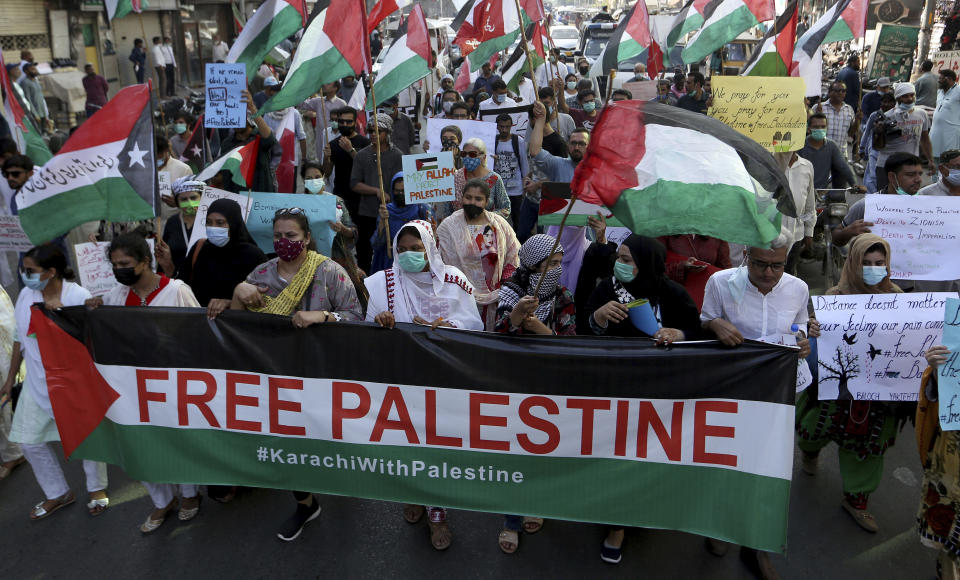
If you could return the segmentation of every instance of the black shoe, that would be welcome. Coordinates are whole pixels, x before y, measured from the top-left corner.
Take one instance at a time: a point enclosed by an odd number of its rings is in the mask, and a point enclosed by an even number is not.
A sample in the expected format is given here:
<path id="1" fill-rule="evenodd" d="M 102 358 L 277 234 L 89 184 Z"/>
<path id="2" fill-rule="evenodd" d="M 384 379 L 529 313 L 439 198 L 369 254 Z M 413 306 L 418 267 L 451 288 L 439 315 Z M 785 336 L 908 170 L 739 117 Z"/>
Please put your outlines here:
<path id="1" fill-rule="evenodd" d="M 781 580 L 780 576 L 770 561 L 768 553 L 745 547 L 740 547 L 740 559 L 756 578 L 764 580 Z"/>
<path id="2" fill-rule="evenodd" d="M 278 538 L 284 541 L 293 541 L 300 535 L 305 525 L 319 516 L 321 511 L 321 507 L 317 499 L 314 496 L 312 505 L 308 506 L 298 502 L 294 513 L 283 525 L 277 535 Z"/>

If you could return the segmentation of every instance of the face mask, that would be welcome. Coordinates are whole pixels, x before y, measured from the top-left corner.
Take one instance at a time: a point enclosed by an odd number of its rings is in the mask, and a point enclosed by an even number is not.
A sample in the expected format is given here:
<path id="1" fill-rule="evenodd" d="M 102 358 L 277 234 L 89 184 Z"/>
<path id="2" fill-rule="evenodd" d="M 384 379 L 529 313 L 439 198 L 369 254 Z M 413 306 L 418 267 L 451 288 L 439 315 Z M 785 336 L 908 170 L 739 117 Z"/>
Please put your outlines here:
<path id="1" fill-rule="evenodd" d="M 281 261 L 290 262 L 297 258 L 303 251 L 305 247 L 305 240 L 299 240 L 295 241 L 285 238 L 281 238 L 274 241 L 274 249 Z"/>
<path id="2" fill-rule="evenodd" d="M 550 63 L 552 63 L 552 64 L 557 62 L 557 58 L 553 56 L 552 55 L 549 59 Z"/>
<path id="3" fill-rule="evenodd" d="M 590 101 L 583 104 L 583 110 L 587 113 L 591 113 L 595 111 L 596 109 L 596 102 L 594 101 Z"/>
<path id="4" fill-rule="evenodd" d="M 457 148 L 457 144 L 456 140 L 452 139 L 445 139 L 441 141 L 443 150 L 452 150 Z"/>
<path id="5" fill-rule="evenodd" d="M 898 108 L 902 111 L 908 112 L 914 108 L 914 103 L 898 103 Z"/>
<path id="6" fill-rule="evenodd" d="M 633 270 L 633 266 L 624 263 L 617 260 L 614 265 L 614 277 L 622 283 L 630 283 L 637 277 Z"/>
<path id="7" fill-rule="evenodd" d="M 588 72 L 589 71 L 589 67 L 579 67 L 579 69 L 581 76 L 585 76 Z"/>
<path id="8" fill-rule="evenodd" d="M 820 141 L 824 140 L 826 137 L 826 129 L 811 129 L 811 137 L 813 140 Z"/>
<path id="9" fill-rule="evenodd" d="M 548 299 L 553 295 L 556 289 L 562 275 L 562 265 L 543 273 L 532 273 L 529 278 L 528 287 L 528 292 L 532 292 L 540 282 L 540 278 L 543 277 L 543 281 L 540 286 L 539 298 L 544 299 Z"/>
<path id="10" fill-rule="evenodd" d="M 180 123 L 178 123 L 174 125 L 174 129 L 177 134 L 182 134 L 186 132 L 187 128 L 186 124 Z"/>
<path id="11" fill-rule="evenodd" d="M 113 268 L 113 272 L 116 280 L 120 283 L 127 286 L 131 286 L 138 282 L 142 275 L 135 273 L 135 267 L 129 267 L 127 268 Z"/>
<path id="12" fill-rule="evenodd" d="M 476 205 L 468 204 L 464 204 L 463 209 L 466 216 L 471 219 L 475 219 L 481 215 L 484 209 Z"/>
<path id="13" fill-rule="evenodd" d="M 494 94 L 493 97 L 494 102 L 498 104 L 501 104 L 505 102 L 506 95 L 504 94 Z"/>
<path id="14" fill-rule="evenodd" d="M 165 159 L 159 158 L 156 159 L 156 164 L 157 168 L 162 168 L 165 164 Z"/>
<path id="15" fill-rule="evenodd" d="M 898 181 L 896 184 L 895 182 L 896 188 L 896 193 L 899 195 L 908 196 L 912 195 L 905 190 L 900 187 Z"/>
<path id="16" fill-rule="evenodd" d="M 20 273 L 21 279 L 26 287 L 32 290 L 41 291 L 44 289 L 49 281 L 49 279 L 41 280 L 39 273 L 28 274 L 22 271 Z"/>
<path id="17" fill-rule="evenodd" d="M 323 191 L 325 184 L 325 180 L 322 178 L 315 178 L 313 179 L 308 179 L 304 181 L 304 185 L 306 190 L 313 194 L 317 194 Z"/>
<path id="18" fill-rule="evenodd" d="M 396 109 L 392 107 L 383 107 L 382 112 L 390 116 L 392 116 L 396 113 Z"/>
<path id="19" fill-rule="evenodd" d="M 741 303 L 745 295 L 746 288 L 749 280 L 749 275 L 745 264 L 747 260 L 745 255 L 735 273 L 729 277 L 727 281 L 731 296 L 737 304 Z"/>
<path id="20" fill-rule="evenodd" d="M 442 107 L 445 113 L 449 114 L 451 110 L 453 103 L 452 101 L 444 101 L 442 105 Z"/>
<path id="21" fill-rule="evenodd" d="M 554 111 L 554 107 L 552 106 L 548 106 L 547 109 L 547 114 L 548 116 L 552 116 Z"/>
<path id="22" fill-rule="evenodd" d="M 577 82 L 571 81 L 566 83 L 566 89 L 572 91 L 576 89 Z"/>
<path id="23" fill-rule="evenodd" d="M 950 169 L 948 175 L 945 180 L 949 182 L 955 186 L 960 186 L 960 169 Z"/>
<path id="24" fill-rule="evenodd" d="M 185 201 L 179 202 L 179 206 L 182 212 L 186 215 L 195 215 L 201 202 L 198 200 L 187 200 Z"/>
<path id="25" fill-rule="evenodd" d="M 213 244 L 218 247 L 223 247 L 230 241 L 229 232 L 229 228 L 208 226 L 206 229 L 207 239 Z"/>
<path id="26" fill-rule="evenodd" d="M 407 272 L 413 273 L 423 271 L 427 263 L 425 252 L 408 251 L 397 254 L 397 256 L 400 267 Z"/>
<path id="27" fill-rule="evenodd" d="M 337 129 L 340 134 L 346 136 L 350 136 L 353 132 L 353 127 L 351 126 L 338 125 Z"/>
<path id="28" fill-rule="evenodd" d="M 393 204 L 398 207 L 406 207 L 405 198 L 405 194 L 394 194 L 393 200 Z"/>
<path id="29" fill-rule="evenodd" d="M 330 127 L 332 130 L 337 131 L 338 129 L 338 123 L 336 120 L 332 120 L 330 123 Z"/>
<path id="30" fill-rule="evenodd" d="M 472 172 L 476 170 L 480 167 L 482 161 L 480 157 L 464 157 L 463 162 L 464 168 L 468 171 Z"/>
<path id="31" fill-rule="evenodd" d="M 863 279 L 866 285 L 871 286 L 879 284 L 887 275 L 887 269 L 883 266 L 863 266 Z"/>

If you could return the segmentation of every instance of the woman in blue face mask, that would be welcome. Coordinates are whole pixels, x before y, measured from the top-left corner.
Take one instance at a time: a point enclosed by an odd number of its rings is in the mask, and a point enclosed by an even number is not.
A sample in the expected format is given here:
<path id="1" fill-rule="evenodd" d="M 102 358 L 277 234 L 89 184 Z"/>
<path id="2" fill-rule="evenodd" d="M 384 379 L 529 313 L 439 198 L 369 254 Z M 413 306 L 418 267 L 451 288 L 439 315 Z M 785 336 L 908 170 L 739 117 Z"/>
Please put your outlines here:
<path id="1" fill-rule="evenodd" d="M 818 401 L 816 388 L 812 385 L 799 396 L 796 404 L 798 419 L 798 445 L 802 452 L 802 468 L 809 476 L 817 473 L 819 451 L 832 441 L 837 443 L 844 499 L 841 504 L 858 525 L 869 532 L 875 533 L 880 529 L 873 516 L 866 510 L 869 497 L 879 486 L 883 471 L 883 457 L 887 448 L 894 445 L 897 433 L 897 415 L 913 414 L 912 403 L 853 401 L 848 391 L 840 394 L 841 399 Z M 901 289 L 891 282 L 889 265 L 890 247 L 886 240 L 874 234 L 866 233 L 854 238 L 838 285 L 827 290 L 827 295 L 902 293 Z"/>
<path id="2" fill-rule="evenodd" d="M 341 197 L 331 193 L 332 188 L 325 178 L 321 164 L 315 161 L 307 161 L 302 165 L 301 174 L 304 184 L 304 193 L 312 195 L 329 195 L 335 198 L 337 220 L 329 222 L 330 228 L 334 231 L 335 235 L 331 248 L 331 258 L 339 264 L 350 274 L 355 285 L 359 284 L 362 277 L 355 259 L 355 245 L 357 234 L 357 227 L 354 222 L 345 201 Z"/>
<path id="3" fill-rule="evenodd" d="M 473 179 L 480 179 L 486 182 L 492 191 L 486 209 L 499 215 L 509 221 L 511 212 L 511 203 L 504 183 L 499 174 L 489 169 L 487 165 L 487 148 L 484 142 L 478 138 L 470 138 L 463 144 L 460 155 L 463 163 L 463 168 L 457 170 L 454 174 L 454 180 L 456 201 L 435 204 L 437 224 L 454 212 L 462 208 L 462 199 L 464 184 Z"/>
<path id="4" fill-rule="evenodd" d="M 91 295 L 87 290 L 65 279 L 74 277 L 65 256 L 58 246 L 48 244 L 33 248 L 25 254 L 20 274 L 24 287 L 20 290 L 15 309 L 17 340 L 14 344 L 9 369 L 19 369 L 22 362 L 26 362 L 27 372 L 22 392 L 13 419 L 10 440 L 21 444 L 23 452 L 44 494 L 44 500 L 34 506 L 29 516 L 33 520 L 44 518 L 61 508 L 75 501 L 75 496 L 68 485 L 55 453 L 48 443 L 60 440 L 48 392 L 44 367 L 36 337 L 30 334 L 31 305 L 40 301 L 49 309 L 82 305 Z M 110 505 L 106 494 L 107 471 L 105 463 L 84 460 L 83 464 L 89 496 L 88 511 L 93 516 L 101 514 Z M 0 397 L 11 392 L 17 372 L 9 372 L 0 393 Z"/>

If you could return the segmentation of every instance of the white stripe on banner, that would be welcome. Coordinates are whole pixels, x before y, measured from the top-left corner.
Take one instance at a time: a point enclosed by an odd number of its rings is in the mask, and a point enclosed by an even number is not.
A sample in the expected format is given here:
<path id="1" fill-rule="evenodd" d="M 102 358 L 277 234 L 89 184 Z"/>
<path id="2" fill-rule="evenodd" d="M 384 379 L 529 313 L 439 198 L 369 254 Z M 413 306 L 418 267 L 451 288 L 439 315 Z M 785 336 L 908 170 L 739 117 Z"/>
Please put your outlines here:
<path id="1" fill-rule="evenodd" d="M 659 180 L 673 181 L 682 183 L 725 184 L 742 188 L 747 191 L 755 191 L 754 184 L 735 149 L 711 136 L 685 128 L 654 124 L 647 124 L 645 128 L 646 134 L 644 140 L 647 144 L 647 150 L 636 168 L 638 179 L 637 189 L 644 189 Z"/>
<path id="2" fill-rule="evenodd" d="M 130 167 L 150 163 L 150 142 L 144 146 L 145 155 L 141 157 L 135 153 L 131 156 L 119 157 L 127 138 L 125 138 L 114 142 L 55 156 L 44 167 L 36 168 L 32 178 L 26 182 L 17 198 L 19 210 L 24 209 L 52 197 L 81 187 L 90 186 L 104 178 L 121 177 L 120 164 L 126 164 Z"/>

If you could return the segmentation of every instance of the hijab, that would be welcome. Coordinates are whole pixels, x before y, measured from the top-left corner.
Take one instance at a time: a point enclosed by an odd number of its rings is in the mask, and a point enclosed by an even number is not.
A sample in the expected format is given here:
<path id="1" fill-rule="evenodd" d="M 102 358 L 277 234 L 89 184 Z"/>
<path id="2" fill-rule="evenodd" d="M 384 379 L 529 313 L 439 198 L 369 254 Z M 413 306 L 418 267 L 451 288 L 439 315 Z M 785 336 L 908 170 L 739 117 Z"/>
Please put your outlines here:
<path id="1" fill-rule="evenodd" d="M 546 323 L 552 316 L 556 299 L 561 293 L 563 285 L 561 281 L 564 268 L 562 264 L 558 267 L 541 274 L 535 270 L 552 255 L 551 251 L 557 240 L 548 234 L 537 234 L 529 238 L 522 246 L 518 254 L 520 265 L 512 276 L 500 289 L 498 309 L 506 307 L 512 310 L 523 296 L 532 296 L 541 277 L 545 277 L 537 297 L 540 303 L 535 312 L 537 318 Z M 565 253 L 562 244 L 557 246 L 556 252 Z"/>
<path id="2" fill-rule="evenodd" d="M 420 204 L 409 204 L 400 206 L 391 201 L 387 204 L 389 216 L 389 222 L 390 232 L 396 233 L 411 221 L 416 220 L 419 216 Z M 390 196 L 391 200 L 393 195 L 393 187 L 397 180 L 403 179 L 403 173 L 402 171 L 395 174 L 391 180 L 390 187 Z M 427 245 L 425 239 L 423 244 Z"/>
<path id="3" fill-rule="evenodd" d="M 224 198 L 218 199 L 211 203 L 206 214 L 219 213 L 225 217 L 229 225 L 230 240 L 225 247 L 229 247 L 235 244 L 256 244 L 246 227 L 239 204 L 233 200 Z"/>
<path id="4" fill-rule="evenodd" d="M 562 265 L 563 271 L 560 280 L 560 284 L 575 294 L 579 274 L 583 261 L 583 256 L 590 243 L 585 234 L 587 228 L 582 226 L 566 226 L 560 234 L 560 244 L 564 248 Z M 551 236 L 556 237 L 560 226 L 549 226 L 546 233 Z"/>
<path id="5" fill-rule="evenodd" d="M 653 304 L 659 304 L 661 295 L 668 285 L 665 262 L 666 258 L 666 251 L 663 245 L 656 239 L 635 234 L 631 234 L 622 243 L 630 252 L 638 271 L 634 280 L 628 283 L 622 283 L 614 278 L 614 285 L 621 284 L 634 298 L 646 298 Z"/>
<path id="6" fill-rule="evenodd" d="M 854 238 L 849 247 L 848 256 L 842 269 L 839 284 L 827 290 L 826 294 L 831 295 L 867 294 L 884 293 L 902 293 L 901 289 L 890 280 L 890 261 L 891 251 L 888 242 L 880 236 L 870 233 L 863 233 Z M 872 286 L 867 286 L 863 278 L 862 262 L 865 255 L 874 244 L 879 244 L 883 247 L 886 258 L 886 265 L 887 275 L 879 284 Z"/>
<path id="7" fill-rule="evenodd" d="M 416 229 L 424 246 L 428 263 L 428 270 L 423 272 L 406 272 L 399 264 L 399 252 L 394 251 L 394 259 L 392 269 L 393 273 L 397 278 L 406 307 L 410 310 L 411 319 L 419 313 L 410 306 L 414 304 L 420 304 L 419 300 L 410 300 L 413 294 L 418 294 L 422 297 L 431 298 L 438 298 L 443 288 L 445 281 L 445 266 L 433 234 L 432 227 L 428 222 L 421 220 L 414 220 L 399 226 L 394 236 L 393 247 L 396 248 L 402 230 L 408 226 Z"/>

